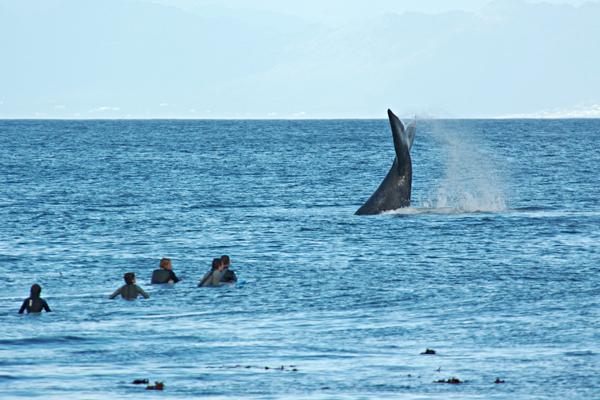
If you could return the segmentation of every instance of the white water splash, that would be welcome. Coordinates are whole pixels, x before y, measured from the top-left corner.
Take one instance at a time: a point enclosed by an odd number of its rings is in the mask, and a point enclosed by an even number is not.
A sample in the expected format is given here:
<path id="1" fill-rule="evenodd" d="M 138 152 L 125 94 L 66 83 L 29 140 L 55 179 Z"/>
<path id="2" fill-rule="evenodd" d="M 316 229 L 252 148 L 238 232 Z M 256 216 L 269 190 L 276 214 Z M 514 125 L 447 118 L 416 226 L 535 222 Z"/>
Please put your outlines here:
<path id="1" fill-rule="evenodd" d="M 507 209 L 504 187 L 491 158 L 485 154 L 486 149 L 470 135 L 464 131 L 458 132 L 434 125 L 432 133 L 439 142 L 446 157 L 444 164 L 444 175 L 434 194 L 424 203 L 425 207 L 440 209 L 449 209 L 464 212 L 499 212 Z"/>
<path id="2" fill-rule="evenodd" d="M 427 206 L 417 208 L 411 207 L 401 208 L 393 210 L 387 211 L 382 212 L 381 215 L 409 215 L 432 214 L 461 214 L 465 212 L 454 208 L 435 208 Z"/>

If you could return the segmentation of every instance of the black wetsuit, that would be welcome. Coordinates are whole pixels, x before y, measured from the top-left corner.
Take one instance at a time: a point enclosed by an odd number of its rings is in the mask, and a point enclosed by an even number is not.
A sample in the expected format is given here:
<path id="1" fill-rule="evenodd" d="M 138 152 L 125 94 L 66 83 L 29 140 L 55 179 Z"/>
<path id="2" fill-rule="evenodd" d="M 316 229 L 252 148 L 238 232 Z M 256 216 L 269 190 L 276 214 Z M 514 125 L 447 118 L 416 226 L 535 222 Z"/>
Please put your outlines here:
<path id="1" fill-rule="evenodd" d="M 25 299 L 18 313 L 21 314 L 25 311 L 28 313 L 38 313 L 44 310 L 47 312 L 51 312 L 50 308 L 45 300 L 41 298 L 34 298 L 30 297 Z"/>
<path id="2" fill-rule="evenodd" d="M 153 271 L 151 282 L 153 284 L 159 284 L 168 283 L 171 279 L 174 283 L 178 283 L 179 279 L 172 270 L 168 270 L 160 268 Z"/>
<path id="3" fill-rule="evenodd" d="M 149 295 L 145 291 L 135 284 L 128 285 L 126 284 L 121 287 L 114 292 L 108 297 L 113 300 L 119 293 L 123 299 L 129 300 L 133 300 L 137 298 L 141 294 L 145 298 L 149 298 Z"/>
<path id="4" fill-rule="evenodd" d="M 233 283 L 237 281 L 237 277 L 234 270 L 226 269 L 221 279 L 221 282 L 229 283 Z"/>

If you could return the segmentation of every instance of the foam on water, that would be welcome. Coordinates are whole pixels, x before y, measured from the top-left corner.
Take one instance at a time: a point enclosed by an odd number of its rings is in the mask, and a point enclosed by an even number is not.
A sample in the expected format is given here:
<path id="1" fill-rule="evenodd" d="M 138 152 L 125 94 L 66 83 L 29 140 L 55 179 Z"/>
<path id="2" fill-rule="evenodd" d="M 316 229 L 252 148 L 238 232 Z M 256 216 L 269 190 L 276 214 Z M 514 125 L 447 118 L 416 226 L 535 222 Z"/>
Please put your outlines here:
<path id="1" fill-rule="evenodd" d="M 435 214 L 446 214 L 450 215 L 469 214 L 474 214 L 484 212 L 491 212 L 488 210 L 470 210 L 461 208 L 453 207 L 406 207 L 382 212 L 381 215 L 404 215 L 408 216 L 412 215 Z"/>

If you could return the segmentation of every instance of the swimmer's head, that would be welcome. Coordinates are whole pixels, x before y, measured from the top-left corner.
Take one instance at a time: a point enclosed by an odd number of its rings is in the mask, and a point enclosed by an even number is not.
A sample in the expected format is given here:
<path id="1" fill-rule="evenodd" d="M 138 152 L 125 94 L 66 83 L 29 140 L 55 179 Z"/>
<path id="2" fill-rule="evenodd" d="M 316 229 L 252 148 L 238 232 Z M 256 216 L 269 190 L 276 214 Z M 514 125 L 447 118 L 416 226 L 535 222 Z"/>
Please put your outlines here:
<path id="1" fill-rule="evenodd" d="M 126 284 L 130 285 L 135 283 L 135 274 L 132 272 L 128 272 L 124 274 L 124 280 L 126 283 Z"/>
<path id="2" fill-rule="evenodd" d="M 31 287 L 30 292 L 30 296 L 33 298 L 38 298 L 40 297 L 42 288 L 41 287 L 39 284 L 33 284 Z"/>
<path id="3" fill-rule="evenodd" d="M 221 268 L 222 267 L 222 263 L 221 258 L 214 258 L 212 261 L 212 268 L 213 270 L 217 270 Z"/>
<path id="4" fill-rule="evenodd" d="M 222 255 L 221 258 L 221 260 L 225 268 L 229 267 L 230 263 L 230 259 L 228 255 Z"/>
<path id="5" fill-rule="evenodd" d="M 168 258 L 162 258 L 160 261 L 160 268 L 167 270 L 171 270 L 172 268 L 172 263 L 170 259 Z"/>

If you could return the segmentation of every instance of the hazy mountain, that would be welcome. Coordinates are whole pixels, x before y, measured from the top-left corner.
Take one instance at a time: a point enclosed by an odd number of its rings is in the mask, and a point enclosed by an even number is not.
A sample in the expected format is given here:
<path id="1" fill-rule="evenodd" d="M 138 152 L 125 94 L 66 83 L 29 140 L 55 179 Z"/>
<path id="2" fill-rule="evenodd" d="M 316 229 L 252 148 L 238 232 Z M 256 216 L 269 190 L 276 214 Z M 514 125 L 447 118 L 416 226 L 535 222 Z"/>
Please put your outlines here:
<path id="1" fill-rule="evenodd" d="M 110 0 L 101 2 L 74 0 L 0 0 L 0 117 L 74 117 L 172 116 L 177 117 L 337 117 L 384 116 L 385 108 L 393 107 L 402 114 L 429 114 L 435 116 L 491 116 L 600 103 L 600 76 L 597 72 L 600 55 L 600 5 L 597 1 L 577 7 L 507 1 L 492 2 L 479 13 L 451 12 L 440 14 L 383 14 L 329 26 L 274 12 L 239 10 L 216 6 L 178 8 L 146 1 Z"/>

